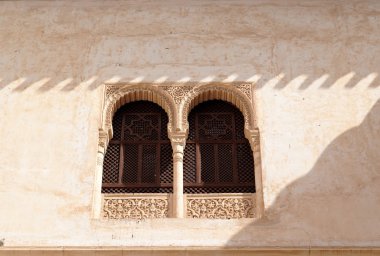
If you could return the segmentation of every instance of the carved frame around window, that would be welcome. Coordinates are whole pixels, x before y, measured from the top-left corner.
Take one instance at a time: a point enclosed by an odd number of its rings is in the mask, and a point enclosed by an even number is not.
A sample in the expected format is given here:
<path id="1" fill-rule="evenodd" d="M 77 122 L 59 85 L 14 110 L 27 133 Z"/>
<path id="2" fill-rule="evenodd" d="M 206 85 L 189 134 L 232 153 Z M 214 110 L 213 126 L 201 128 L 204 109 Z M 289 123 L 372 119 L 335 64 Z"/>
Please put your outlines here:
<path id="1" fill-rule="evenodd" d="M 237 107 L 242 113 L 244 117 L 244 133 L 250 144 L 254 155 L 256 192 L 255 196 L 256 208 L 255 216 L 259 217 L 263 215 L 264 207 L 259 136 L 254 105 L 255 103 L 255 91 L 254 84 L 241 82 L 225 83 L 210 82 L 212 83 L 188 83 L 184 84 L 168 83 L 161 84 L 147 83 L 132 84 L 128 83 L 116 83 L 104 85 L 104 94 L 103 105 L 100 122 L 97 162 L 93 194 L 93 218 L 98 219 L 102 216 L 102 197 L 101 192 L 104 155 L 106 151 L 109 141 L 113 134 L 112 123 L 112 119 L 115 112 L 123 105 L 130 102 L 141 100 L 145 100 L 153 102 L 161 106 L 166 112 L 168 116 L 169 122 L 167 126 L 169 138 L 171 142 L 173 150 L 173 198 L 172 217 L 182 218 L 185 214 L 185 209 L 183 189 L 183 156 L 189 124 L 187 118 L 192 108 L 205 101 L 216 99 L 223 100 L 231 103 Z"/>

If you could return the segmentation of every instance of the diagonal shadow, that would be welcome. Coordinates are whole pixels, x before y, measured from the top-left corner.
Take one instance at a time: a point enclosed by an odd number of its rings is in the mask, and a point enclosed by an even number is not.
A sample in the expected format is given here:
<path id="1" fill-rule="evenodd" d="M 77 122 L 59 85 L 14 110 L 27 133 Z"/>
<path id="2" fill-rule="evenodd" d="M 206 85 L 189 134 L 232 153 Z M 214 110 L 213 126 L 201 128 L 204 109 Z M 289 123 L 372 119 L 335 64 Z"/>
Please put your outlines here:
<path id="1" fill-rule="evenodd" d="M 272 205 L 266 209 L 265 217 L 248 225 L 228 241 L 227 246 L 234 246 L 238 243 L 245 246 L 252 246 L 252 244 L 263 244 L 274 241 L 271 245 L 306 246 L 378 246 L 380 242 L 380 125 L 380 101 L 379 99 L 359 126 L 350 129 L 339 136 L 330 143 L 321 155 L 311 170 L 305 176 L 294 181 L 281 191 Z"/>

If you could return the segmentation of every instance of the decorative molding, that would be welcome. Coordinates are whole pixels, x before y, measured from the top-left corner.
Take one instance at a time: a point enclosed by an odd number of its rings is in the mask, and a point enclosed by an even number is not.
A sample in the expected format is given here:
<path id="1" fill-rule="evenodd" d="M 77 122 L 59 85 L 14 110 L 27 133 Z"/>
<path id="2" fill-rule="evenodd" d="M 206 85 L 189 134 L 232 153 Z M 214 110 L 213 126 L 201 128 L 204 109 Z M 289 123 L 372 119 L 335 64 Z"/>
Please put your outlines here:
<path id="1" fill-rule="evenodd" d="M 169 95 L 164 95 L 163 91 L 153 86 L 149 88 L 135 88 L 123 87 L 119 90 L 115 90 L 111 89 L 112 93 L 107 96 L 106 94 L 106 103 L 105 105 L 107 109 L 105 119 L 105 126 L 111 126 L 112 120 L 113 115 L 120 106 L 126 103 L 139 100 L 149 100 L 161 106 L 167 113 L 170 121 L 172 121 L 174 118 L 173 114 L 176 109 Z M 107 95 L 108 90 L 106 90 Z"/>
<path id="2" fill-rule="evenodd" d="M 196 218 L 219 219 L 228 219 L 251 218 L 255 218 L 256 214 L 256 209 L 255 198 L 254 194 L 251 194 L 243 196 L 214 195 L 205 194 L 200 195 L 187 195 L 186 204 L 187 207 L 186 214 L 188 218 Z"/>
<path id="3" fill-rule="evenodd" d="M 187 119 L 188 115 L 192 108 L 202 102 L 209 100 L 218 99 L 226 101 L 231 103 L 235 105 L 242 113 L 244 117 L 245 125 L 245 129 L 254 129 L 256 126 L 256 122 L 254 116 L 254 112 L 253 105 L 251 101 L 252 97 L 252 92 L 253 84 L 225 84 L 211 83 L 209 84 L 199 85 L 193 88 L 182 102 L 180 107 L 180 111 L 182 120 L 181 124 L 184 131 L 187 127 Z"/>
<path id="4" fill-rule="evenodd" d="M 158 218 L 164 218 L 168 217 L 169 207 L 169 201 L 168 196 L 156 195 L 145 194 L 144 196 L 140 196 L 128 195 L 126 194 L 122 196 L 104 196 L 103 213 L 103 218 L 108 219 L 132 219 L 136 220 Z"/>
<path id="5" fill-rule="evenodd" d="M 113 115 L 121 105 L 138 100 L 149 100 L 158 104 L 165 109 L 169 117 L 168 132 L 174 132 L 179 131 L 184 132 L 188 129 L 187 117 L 191 108 L 199 103 L 207 100 L 218 99 L 224 100 L 232 103 L 238 107 L 244 115 L 245 125 L 246 129 L 252 129 L 257 126 L 254 117 L 254 111 L 252 102 L 254 85 L 250 83 L 241 83 L 237 82 L 227 83 L 222 83 L 214 82 L 210 83 L 162 84 L 160 85 L 143 83 L 141 84 L 131 84 L 125 83 L 109 84 L 105 84 L 105 99 L 103 113 L 103 121 L 102 128 L 112 136 L 112 119 Z"/>
<path id="6" fill-rule="evenodd" d="M 168 130 L 176 130 L 171 126 L 176 126 L 177 122 L 176 116 L 174 114 L 177 110 L 174 101 L 169 93 L 168 93 L 157 86 L 152 84 L 144 84 L 140 85 L 134 84 L 127 84 L 120 83 L 116 84 L 105 84 L 105 98 L 102 121 L 103 119 L 102 129 L 108 133 L 109 140 L 112 136 L 112 119 L 114 114 L 118 108 L 127 103 L 140 100 L 146 100 L 151 101 L 161 106 L 166 112 L 168 116 L 169 121 L 168 126 Z"/>

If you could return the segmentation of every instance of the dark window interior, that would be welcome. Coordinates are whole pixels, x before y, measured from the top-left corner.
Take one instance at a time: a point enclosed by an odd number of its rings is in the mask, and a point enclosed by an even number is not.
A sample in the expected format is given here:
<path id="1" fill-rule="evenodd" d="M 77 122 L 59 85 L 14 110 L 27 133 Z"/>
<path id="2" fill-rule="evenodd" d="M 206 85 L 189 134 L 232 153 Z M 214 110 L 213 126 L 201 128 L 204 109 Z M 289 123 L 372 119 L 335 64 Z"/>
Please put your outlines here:
<path id="1" fill-rule="evenodd" d="M 193 109 L 189 116 L 189 132 L 184 155 L 184 193 L 251 193 L 255 192 L 253 155 L 248 141 L 244 136 L 244 120 L 243 116 L 239 110 L 231 104 L 220 100 L 211 100 L 200 104 Z"/>
<path id="2" fill-rule="evenodd" d="M 254 193 L 255 191 L 253 155 L 248 141 L 244 136 L 244 118 L 240 111 L 230 103 L 218 100 L 212 100 L 200 104 L 193 109 L 189 116 L 189 133 L 184 154 L 184 193 Z M 123 106 L 115 114 L 113 120 L 113 137 L 110 142 L 105 156 L 103 168 L 103 180 L 102 193 L 172 193 L 173 174 L 172 155 L 172 149 L 167 133 L 168 118 L 166 112 L 157 104 L 147 101 L 137 101 Z"/>
<path id="3" fill-rule="evenodd" d="M 173 168 L 172 163 L 172 150 L 170 142 L 167 135 L 167 128 L 168 118 L 166 113 L 161 107 L 154 103 L 147 101 L 138 101 L 124 105 L 116 112 L 113 119 L 113 137 L 110 142 L 105 156 L 103 170 L 103 180 L 102 193 L 161 193 L 159 192 L 172 193 Z"/>

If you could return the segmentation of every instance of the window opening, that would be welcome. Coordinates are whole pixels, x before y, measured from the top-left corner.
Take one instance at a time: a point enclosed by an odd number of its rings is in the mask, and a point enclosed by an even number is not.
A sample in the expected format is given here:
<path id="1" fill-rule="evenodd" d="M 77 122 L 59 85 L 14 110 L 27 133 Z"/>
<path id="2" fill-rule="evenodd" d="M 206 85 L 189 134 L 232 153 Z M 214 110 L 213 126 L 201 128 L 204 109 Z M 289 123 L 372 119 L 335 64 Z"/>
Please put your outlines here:
<path id="1" fill-rule="evenodd" d="M 172 193 L 173 172 L 172 159 L 172 149 L 167 133 L 167 128 L 168 118 L 166 113 L 161 107 L 154 103 L 147 101 L 136 101 L 122 106 L 115 114 L 113 120 L 113 137 L 110 141 L 104 158 L 103 173 L 102 193 Z"/>
<path id="2" fill-rule="evenodd" d="M 189 116 L 189 133 L 184 153 L 184 193 L 254 193 L 255 191 L 253 154 L 249 142 L 244 136 L 244 118 L 240 111 L 231 104 L 220 100 L 211 100 L 200 104 L 193 109 Z"/>

